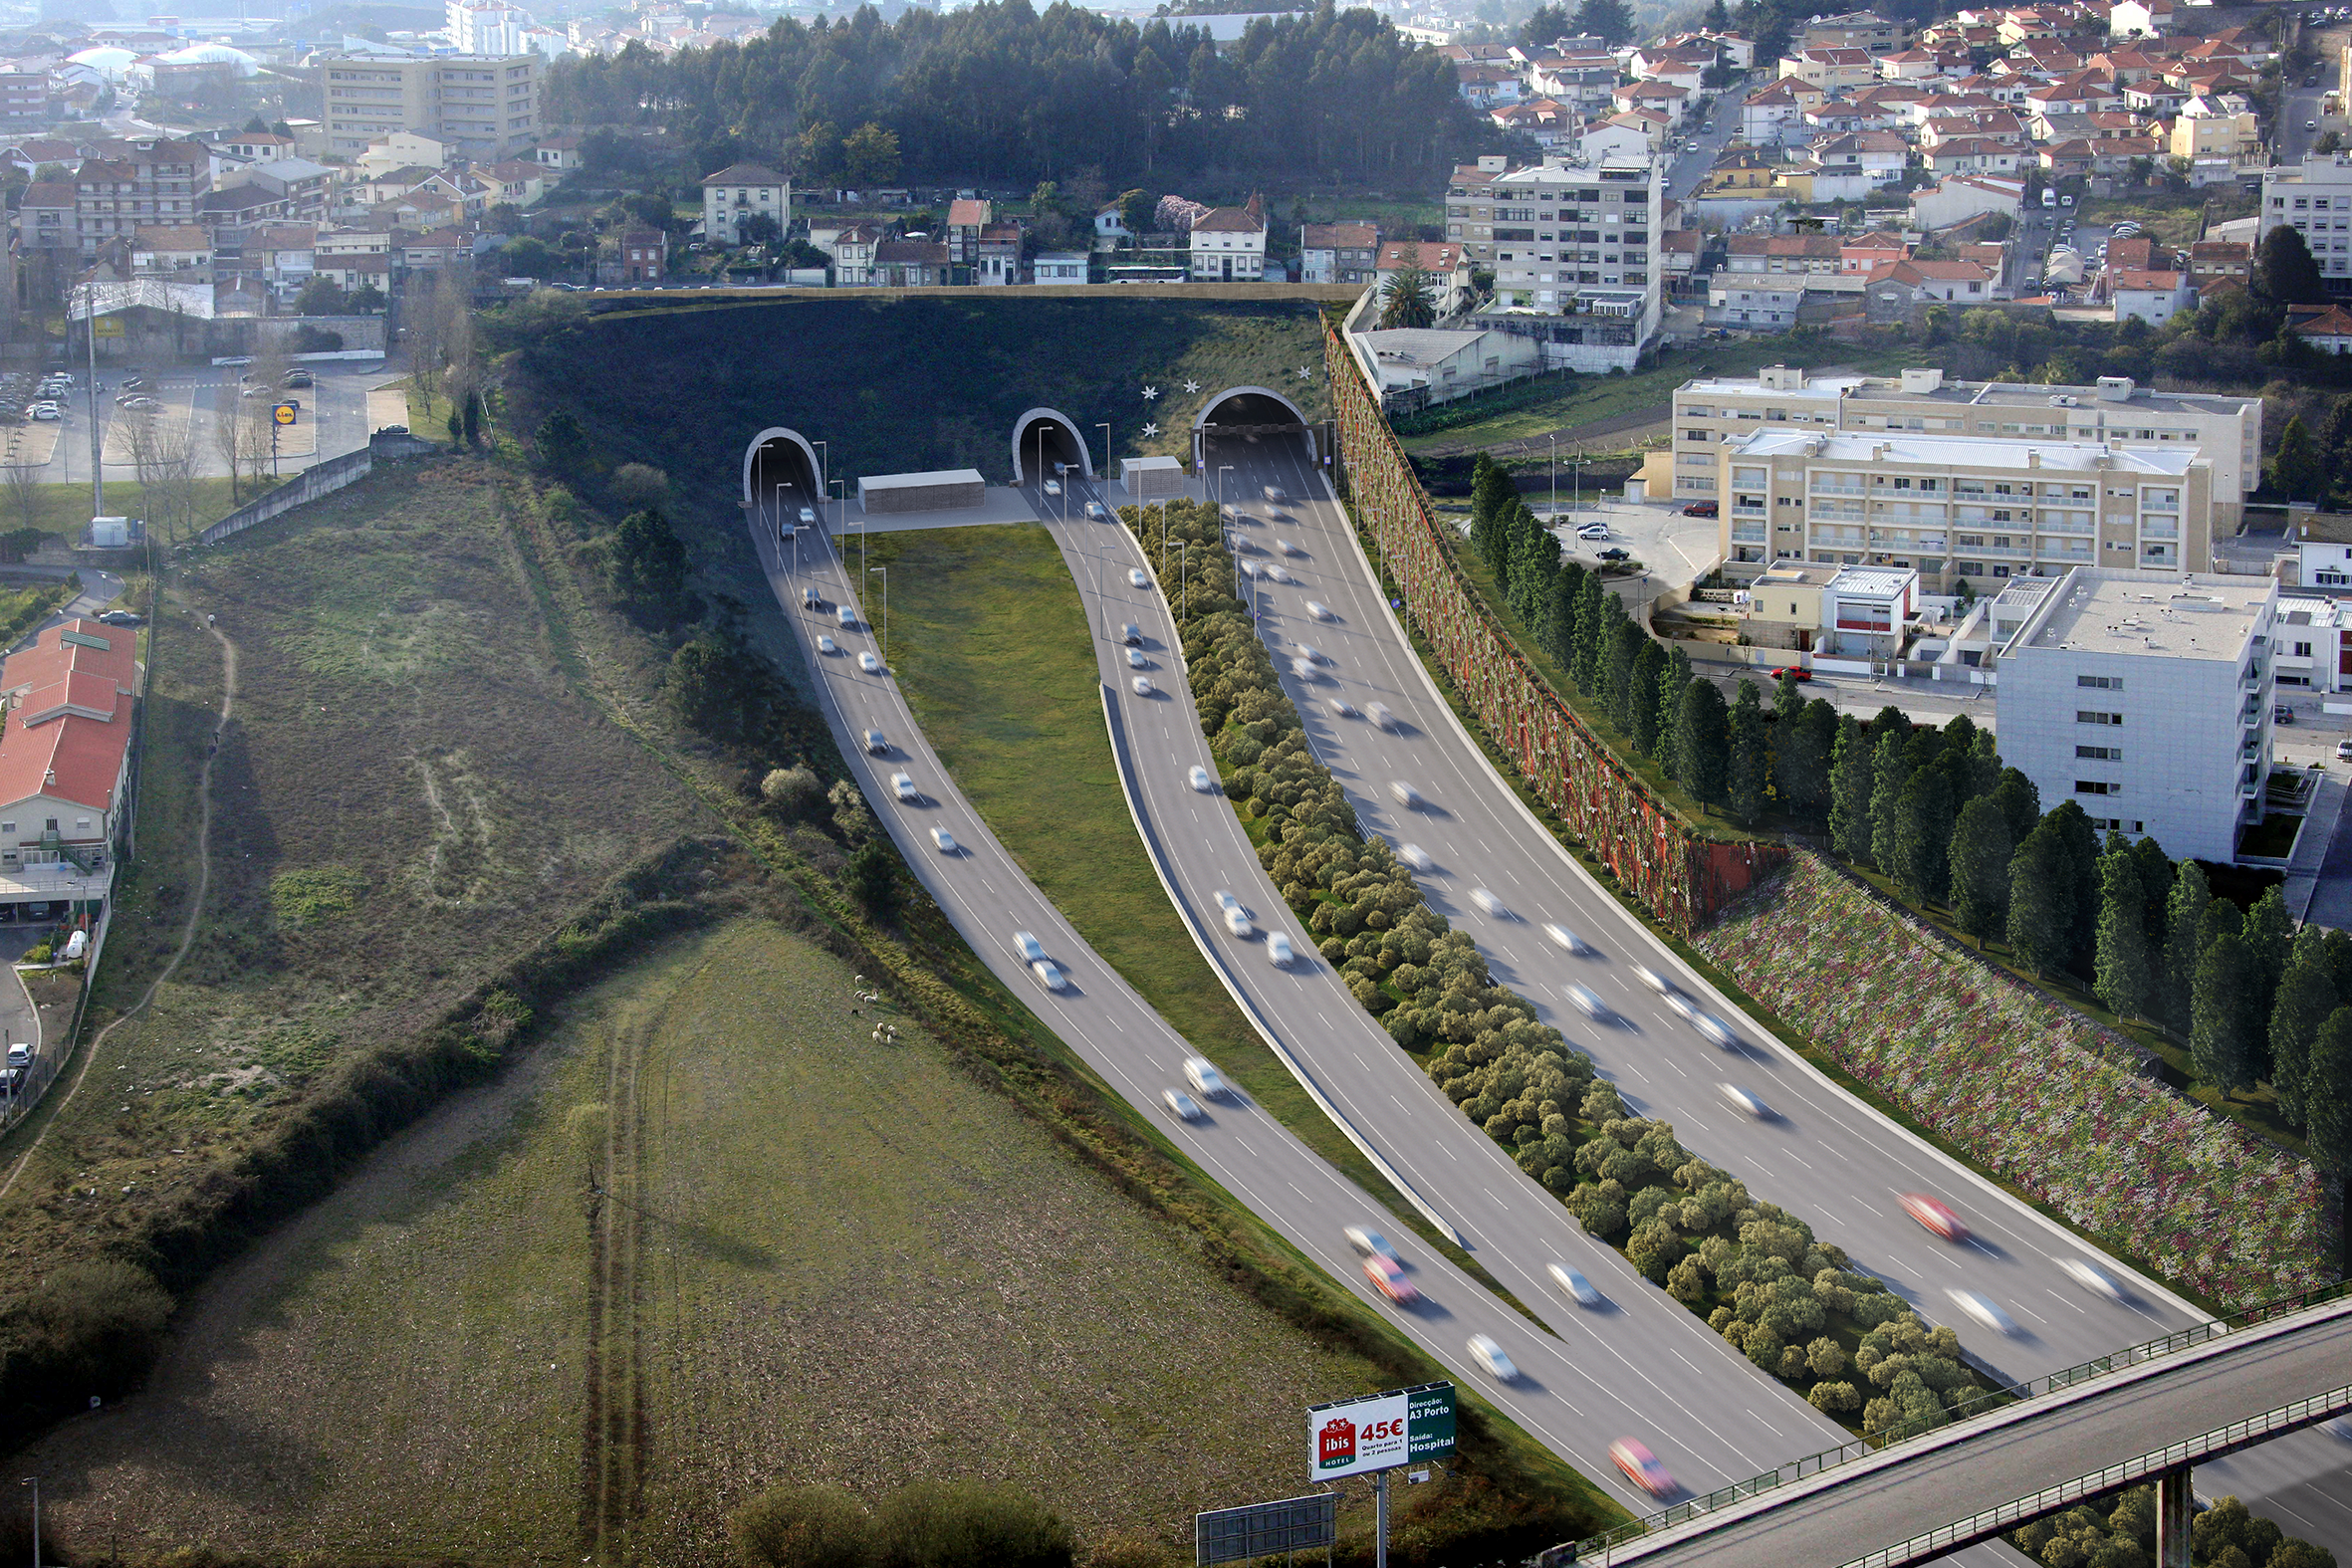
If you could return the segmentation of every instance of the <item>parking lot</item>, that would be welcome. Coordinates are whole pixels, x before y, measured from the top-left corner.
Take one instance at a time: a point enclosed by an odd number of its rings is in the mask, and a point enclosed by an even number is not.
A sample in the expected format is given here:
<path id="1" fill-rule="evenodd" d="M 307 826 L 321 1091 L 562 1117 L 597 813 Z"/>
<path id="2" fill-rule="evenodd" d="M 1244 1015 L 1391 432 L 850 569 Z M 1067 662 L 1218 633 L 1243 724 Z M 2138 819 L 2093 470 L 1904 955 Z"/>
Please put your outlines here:
<path id="1" fill-rule="evenodd" d="M 165 428 L 185 427 L 199 477 L 224 477 L 229 470 L 219 437 L 219 411 L 242 404 L 239 367 L 204 365 L 142 370 L 131 367 L 101 367 L 98 380 L 103 459 L 108 480 L 132 478 L 128 422 L 143 417 Z M 327 361 L 299 367 L 312 384 L 285 387 L 284 397 L 299 404 L 298 424 L 281 433 L 277 465 L 282 474 L 364 446 L 370 433 L 368 389 L 387 378 L 382 359 L 362 361 Z M 49 482 L 88 482 L 90 471 L 89 395 L 83 372 L 78 372 L 72 395 L 58 400 L 63 423 L 47 427 L 65 432 L 52 457 L 34 455 L 26 460 L 46 464 L 42 477 Z"/>
<path id="2" fill-rule="evenodd" d="M 1689 585 L 1712 572 L 1721 561 L 1718 519 L 1683 517 L 1680 503 L 1657 501 L 1631 502 L 1619 496 L 1586 496 L 1576 505 L 1564 490 L 1555 512 L 1547 498 L 1528 497 L 1534 515 L 1552 525 L 1566 556 L 1589 568 L 1601 565 L 1604 551 L 1623 550 L 1630 560 L 1645 566 L 1651 585 L 1643 600 L 1666 588 Z M 1596 524 L 1607 527 L 1606 540 L 1585 540 L 1576 531 Z"/>

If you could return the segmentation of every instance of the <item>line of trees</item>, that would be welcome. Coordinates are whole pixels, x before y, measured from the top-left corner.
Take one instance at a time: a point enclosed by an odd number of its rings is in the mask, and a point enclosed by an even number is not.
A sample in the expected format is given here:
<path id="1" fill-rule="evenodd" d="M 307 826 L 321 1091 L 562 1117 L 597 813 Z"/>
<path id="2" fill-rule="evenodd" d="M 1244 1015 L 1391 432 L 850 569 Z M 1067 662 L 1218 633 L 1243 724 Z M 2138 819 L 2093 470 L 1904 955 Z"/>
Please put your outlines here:
<path id="1" fill-rule="evenodd" d="M 1033 183 L 1094 166 L 1118 177 L 1212 172 L 1231 181 L 1435 174 L 1502 135 L 1460 100 L 1451 63 L 1367 10 L 1315 10 L 1253 23 L 1237 43 L 1221 51 L 1203 29 L 1165 18 L 1137 24 L 1062 5 L 1038 12 L 1025 0 L 989 1 L 953 12 L 911 6 L 893 23 L 865 6 L 843 21 L 782 19 L 761 36 L 663 57 L 633 43 L 615 56 L 561 60 L 549 74 L 548 117 L 596 127 L 662 120 L 678 139 L 720 162 L 757 155 L 813 181 L 846 173 L 856 151 L 849 138 L 892 135 L 906 177 Z"/>
<path id="2" fill-rule="evenodd" d="M 1654 759 L 1696 798 L 1752 825 L 1771 810 L 1827 837 L 1838 857 L 1882 871 L 1912 904 L 1943 907 L 1980 946 L 1999 939 L 2037 977 L 2073 976 L 2122 1018 L 2151 1021 L 2189 1044 L 2193 1076 L 2228 1095 L 2271 1083 L 2283 1118 L 2306 1132 L 2314 1161 L 2338 1173 L 2352 1170 L 2352 935 L 2294 928 L 2278 887 L 2268 889 L 2247 909 L 2214 893 L 2198 861 L 2172 861 L 2155 840 L 2100 832 L 2072 798 L 2044 811 L 2034 783 L 2001 761 L 1993 736 L 1963 713 L 1940 728 L 1919 725 L 1890 705 L 1866 723 L 1818 698 L 1807 701 L 1793 674 L 1779 677 L 1768 708 L 1759 682 L 1744 678 L 1728 704 L 1715 681 L 1695 678 L 1687 655 L 1650 637 L 1595 574 L 1569 560 L 1500 468 L 1482 453 L 1475 470 L 1471 543 L 1497 576 L 1506 610 L 1526 627 L 1634 752 Z"/>

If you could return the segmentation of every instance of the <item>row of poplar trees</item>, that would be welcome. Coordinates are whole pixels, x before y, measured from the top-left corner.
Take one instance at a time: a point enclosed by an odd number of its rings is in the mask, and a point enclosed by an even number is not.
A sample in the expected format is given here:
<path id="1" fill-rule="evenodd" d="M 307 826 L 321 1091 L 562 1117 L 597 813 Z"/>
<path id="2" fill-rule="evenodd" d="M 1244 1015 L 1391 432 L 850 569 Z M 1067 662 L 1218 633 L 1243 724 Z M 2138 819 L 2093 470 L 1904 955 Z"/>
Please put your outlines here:
<path id="1" fill-rule="evenodd" d="M 1978 942 L 2005 941 L 2021 967 L 2085 981 L 2117 1015 L 2155 1023 L 2189 1042 L 2195 1076 L 2228 1094 L 2271 1082 L 2285 1118 L 2309 1131 L 2314 1158 L 2341 1172 L 2352 1159 L 2352 938 L 2294 926 L 2275 886 L 2246 910 L 2213 892 L 2198 861 L 2172 861 L 2153 839 L 2101 838 L 2088 815 L 2071 799 L 2044 812 L 2032 781 L 2000 761 L 1993 735 L 1962 714 L 1940 728 L 1918 725 L 1890 706 L 1867 722 L 1804 695 L 1793 676 L 1779 678 L 1768 706 L 1757 681 L 1744 679 L 1728 704 L 1715 681 L 1695 678 L 1687 654 L 1649 637 L 1595 572 L 1564 559 L 1558 542 L 1524 502 L 1505 471 L 1482 453 L 1475 468 L 1470 543 L 1493 572 L 1506 607 L 1634 752 L 1653 759 L 1699 800 L 1751 825 L 1772 810 L 1827 836 L 1837 856 L 1879 869 L 1913 904 L 1942 906 Z"/>

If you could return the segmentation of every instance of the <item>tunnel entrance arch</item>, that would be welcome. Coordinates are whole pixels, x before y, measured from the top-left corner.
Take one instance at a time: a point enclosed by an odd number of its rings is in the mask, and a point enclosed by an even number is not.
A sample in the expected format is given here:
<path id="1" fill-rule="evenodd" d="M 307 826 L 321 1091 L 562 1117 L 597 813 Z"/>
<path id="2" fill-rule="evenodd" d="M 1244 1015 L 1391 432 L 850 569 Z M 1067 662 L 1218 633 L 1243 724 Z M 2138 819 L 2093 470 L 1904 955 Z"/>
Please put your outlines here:
<path id="1" fill-rule="evenodd" d="M 1096 478 L 1089 451 L 1078 424 L 1067 415 L 1052 408 L 1036 407 L 1021 415 L 1014 426 L 1012 441 L 1014 484 L 1019 485 L 1025 481 L 1025 455 L 1032 466 L 1044 466 L 1039 478 L 1050 476 L 1052 462 L 1074 462 L 1088 479 Z M 1044 447 L 1042 465 L 1040 458 L 1040 434 L 1033 429 L 1041 425 L 1049 427 L 1043 435 Z"/>
<path id="2" fill-rule="evenodd" d="M 1204 439 L 1212 435 L 1300 434 L 1305 438 L 1310 462 L 1319 462 L 1314 425 L 1300 408 L 1282 393 L 1266 387 L 1249 385 L 1226 388 L 1205 401 L 1193 424 L 1193 454 L 1196 471 L 1204 460 Z M 1226 422 L 1210 418 L 1236 399 L 1265 399 L 1267 404 L 1255 407 L 1246 402 L 1231 412 L 1238 417 Z"/>
<path id="3" fill-rule="evenodd" d="M 780 482 L 788 488 L 788 504 L 820 507 L 825 498 L 824 474 L 815 446 L 797 431 L 786 427 L 768 427 L 747 445 L 743 468 L 743 504 L 748 514 L 766 519 L 772 531 L 779 526 L 775 515 Z"/>

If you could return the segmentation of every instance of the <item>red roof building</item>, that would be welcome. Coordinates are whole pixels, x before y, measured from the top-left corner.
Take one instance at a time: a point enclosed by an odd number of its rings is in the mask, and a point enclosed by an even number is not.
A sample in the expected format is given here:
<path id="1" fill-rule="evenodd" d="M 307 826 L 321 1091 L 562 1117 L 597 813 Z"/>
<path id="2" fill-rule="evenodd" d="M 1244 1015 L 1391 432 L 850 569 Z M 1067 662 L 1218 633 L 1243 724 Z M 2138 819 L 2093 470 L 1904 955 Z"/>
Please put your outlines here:
<path id="1" fill-rule="evenodd" d="M 0 879 L 20 882 L 50 866 L 60 875 L 68 863 L 86 873 L 103 872 L 123 805 L 137 673 L 131 632 L 77 618 L 42 631 L 34 646 L 9 656 L 0 668 L 0 682 L 11 700 L 0 734 Z M 14 889 L 0 888 L 0 899 L 16 894 Z"/>

